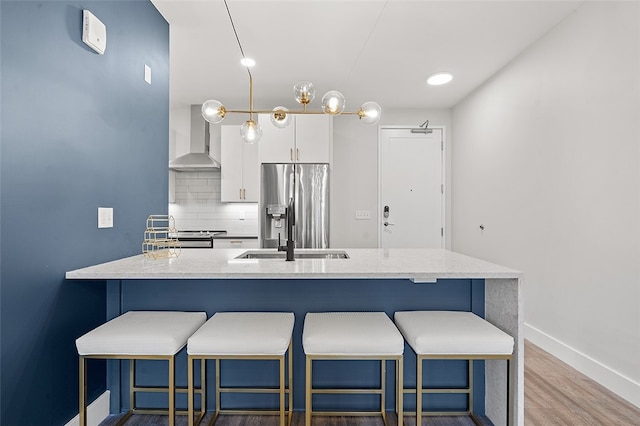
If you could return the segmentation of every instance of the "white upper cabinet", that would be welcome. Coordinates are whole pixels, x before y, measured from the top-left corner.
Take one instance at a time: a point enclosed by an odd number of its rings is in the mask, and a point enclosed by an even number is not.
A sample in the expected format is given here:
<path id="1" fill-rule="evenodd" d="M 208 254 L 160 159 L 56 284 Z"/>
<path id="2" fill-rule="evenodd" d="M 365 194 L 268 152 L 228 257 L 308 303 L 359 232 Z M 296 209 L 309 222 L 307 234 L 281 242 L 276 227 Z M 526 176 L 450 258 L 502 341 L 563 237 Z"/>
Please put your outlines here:
<path id="1" fill-rule="evenodd" d="M 330 163 L 331 158 L 332 124 L 332 116 L 323 114 L 319 115 L 300 115 L 296 117 L 295 127 L 296 157 L 296 162 L 311 163 Z"/>
<path id="2" fill-rule="evenodd" d="M 240 125 L 222 125 L 221 130 L 221 202 L 258 202 L 259 196 L 259 176 L 258 145 L 245 143 L 240 134 Z"/>
<path id="3" fill-rule="evenodd" d="M 261 114 L 258 119 L 263 130 L 263 135 L 259 142 L 259 163 L 289 163 L 293 162 L 308 163 L 331 163 L 332 127 L 332 117 L 324 114 L 296 115 L 292 116 L 292 122 L 284 129 L 277 128 L 271 122 L 268 114 Z"/>
<path id="4" fill-rule="evenodd" d="M 259 155 L 259 163 L 290 163 L 294 161 L 295 135 L 295 117 L 291 117 L 292 119 L 291 123 L 286 128 L 278 128 L 271 123 L 269 114 L 260 114 L 258 119 L 263 131 L 263 135 L 257 143 Z"/>

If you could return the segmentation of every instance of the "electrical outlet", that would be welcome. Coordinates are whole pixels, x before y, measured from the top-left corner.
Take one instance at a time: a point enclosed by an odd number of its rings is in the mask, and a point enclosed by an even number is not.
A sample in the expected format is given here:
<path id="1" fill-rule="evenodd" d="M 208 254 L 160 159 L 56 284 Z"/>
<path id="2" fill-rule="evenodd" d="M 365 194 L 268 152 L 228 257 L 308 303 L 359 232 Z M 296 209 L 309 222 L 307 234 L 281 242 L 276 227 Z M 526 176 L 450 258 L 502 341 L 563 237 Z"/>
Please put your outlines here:
<path id="1" fill-rule="evenodd" d="M 113 228 L 113 208 L 98 207 L 98 228 Z"/>
<path id="2" fill-rule="evenodd" d="M 371 218 L 370 211 L 366 210 L 356 210 L 355 215 L 355 219 L 358 220 L 370 220 Z"/>

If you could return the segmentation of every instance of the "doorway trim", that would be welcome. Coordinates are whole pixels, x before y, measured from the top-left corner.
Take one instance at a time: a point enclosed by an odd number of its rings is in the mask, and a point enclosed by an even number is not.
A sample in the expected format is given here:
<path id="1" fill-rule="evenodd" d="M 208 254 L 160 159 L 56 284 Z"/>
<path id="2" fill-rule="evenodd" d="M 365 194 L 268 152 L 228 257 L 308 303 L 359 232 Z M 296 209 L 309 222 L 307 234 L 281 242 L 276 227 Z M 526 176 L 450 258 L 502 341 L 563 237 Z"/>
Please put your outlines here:
<path id="1" fill-rule="evenodd" d="M 449 160 L 448 156 L 446 126 L 442 125 L 430 125 L 429 129 L 439 129 L 442 133 L 442 172 L 443 192 L 442 215 L 443 240 L 445 249 L 450 249 L 450 240 L 449 236 L 450 232 L 449 208 L 450 204 L 449 189 L 449 181 L 447 181 Z M 417 127 L 414 125 L 383 125 L 378 126 L 377 161 L 377 174 L 378 178 L 377 187 L 377 215 L 378 219 L 377 228 L 378 249 L 382 247 L 382 224 L 383 218 L 381 213 L 382 211 L 381 196 L 382 176 L 381 172 L 382 164 L 381 154 L 382 148 L 382 134 L 383 130 L 388 129 L 400 130 L 404 129 L 409 130 Z"/>

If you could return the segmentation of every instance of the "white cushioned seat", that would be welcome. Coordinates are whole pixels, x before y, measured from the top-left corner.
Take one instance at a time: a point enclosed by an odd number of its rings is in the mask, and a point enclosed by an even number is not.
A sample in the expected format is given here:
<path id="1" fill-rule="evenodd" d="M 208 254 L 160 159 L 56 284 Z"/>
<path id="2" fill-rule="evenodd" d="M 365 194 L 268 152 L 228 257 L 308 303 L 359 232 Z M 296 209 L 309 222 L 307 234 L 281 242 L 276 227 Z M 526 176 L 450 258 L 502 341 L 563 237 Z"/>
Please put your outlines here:
<path id="1" fill-rule="evenodd" d="M 206 312 L 176 312 L 154 311 L 131 311 L 117 317 L 87 333 L 76 340 L 78 355 L 175 355 L 186 343 L 188 338 L 206 322 Z"/>
<path id="2" fill-rule="evenodd" d="M 507 355 L 513 353 L 514 343 L 514 338 L 480 317 L 470 312 L 438 311 L 409 311 L 407 312 L 396 312 L 394 318 L 397 326 L 404 336 L 407 342 L 417 354 L 429 354 L 434 355 L 441 354 L 454 355 L 458 354 L 469 355 Z"/>
<path id="3" fill-rule="evenodd" d="M 305 353 L 309 355 L 346 355 L 350 356 L 371 355 L 402 355 L 404 348 L 404 339 L 389 317 L 383 312 L 329 312 L 325 313 L 306 313 L 303 331 L 303 345 Z"/>
<path id="4" fill-rule="evenodd" d="M 295 319 L 293 313 L 271 312 L 223 312 L 214 314 L 203 326 L 188 339 L 187 352 L 191 355 L 282 355 L 286 352 L 291 340 Z"/>

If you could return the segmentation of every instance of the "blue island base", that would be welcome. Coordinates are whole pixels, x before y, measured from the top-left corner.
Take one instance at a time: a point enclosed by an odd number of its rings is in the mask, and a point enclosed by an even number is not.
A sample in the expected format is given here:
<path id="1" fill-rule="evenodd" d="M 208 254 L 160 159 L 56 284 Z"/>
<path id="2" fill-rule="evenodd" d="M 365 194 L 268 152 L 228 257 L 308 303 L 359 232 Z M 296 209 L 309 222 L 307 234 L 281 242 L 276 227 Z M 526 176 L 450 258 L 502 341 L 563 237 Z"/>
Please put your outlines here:
<path id="1" fill-rule="evenodd" d="M 293 312 L 296 318 L 293 335 L 294 391 L 293 400 L 294 410 L 304 411 L 305 356 L 302 346 L 302 330 L 306 312 L 349 311 L 385 311 L 392 320 L 394 312 L 408 310 L 437 310 L 470 311 L 484 318 L 485 294 L 484 279 L 440 279 L 434 284 L 417 284 L 404 279 L 217 279 L 213 280 L 108 280 L 107 285 L 107 320 L 130 310 L 162 310 L 205 311 L 210 318 L 215 312 L 242 311 L 280 311 Z M 314 387 L 378 387 L 380 366 L 378 361 L 324 361 L 314 363 Z M 222 386 L 277 386 L 278 368 L 275 361 L 234 361 L 222 361 Z M 467 361 L 451 361 L 431 360 L 424 363 L 424 382 L 426 387 L 466 387 L 468 382 Z M 129 382 L 127 361 L 109 361 L 107 365 L 107 386 L 111 391 L 111 413 L 117 413 L 129 410 L 128 389 Z M 374 395 L 315 395 L 314 410 L 376 410 L 379 405 L 379 397 Z M 225 394 L 222 399 L 223 408 L 277 408 L 277 395 L 254 394 Z M 166 362 L 138 361 L 136 365 L 136 383 L 142 386 L 161 386 L 167 384 Z M 463 411 L 467 409 L 467 396 L 463 394 L 427 394 L 423 401 L 424 410 L 445 411 Z M 485 413 L 485 370 L 483 361 L 474 361 L 474 412 L 480 415 Z M 415 387 L 415 355 L 409 346 L 405 344 L 404 367 L 405 388 Z M 386 375 L 387 391 L 386 409 L 395 411 L 395 370 L 393 362 L 388 362 Z M 167 396 L 162 394 L 139 394 L 136 399 L 139 407 L 167 407 Z M 187 387 L 187 350 L 182 350 L 176 361 L 176 385 Z M 214 390 L 215 364 L 210 360 L 207 365 L 208 395 L 207 410 L 215 410 Z M 406 393 L 404 410 L 415 411 L 415 396 Z M 177 394 L 177 408 L 185 409 L 187 404 L 186 394 Z"/>

